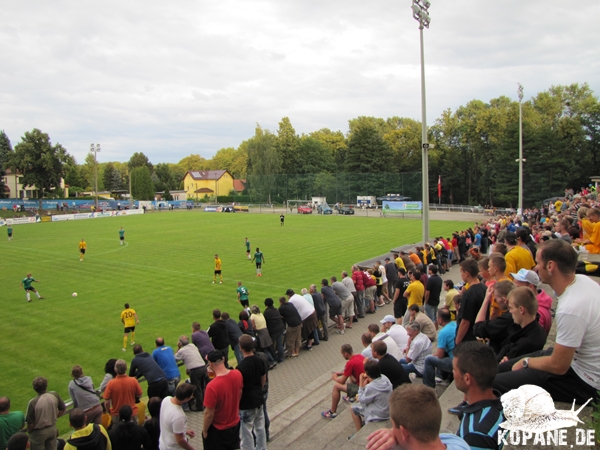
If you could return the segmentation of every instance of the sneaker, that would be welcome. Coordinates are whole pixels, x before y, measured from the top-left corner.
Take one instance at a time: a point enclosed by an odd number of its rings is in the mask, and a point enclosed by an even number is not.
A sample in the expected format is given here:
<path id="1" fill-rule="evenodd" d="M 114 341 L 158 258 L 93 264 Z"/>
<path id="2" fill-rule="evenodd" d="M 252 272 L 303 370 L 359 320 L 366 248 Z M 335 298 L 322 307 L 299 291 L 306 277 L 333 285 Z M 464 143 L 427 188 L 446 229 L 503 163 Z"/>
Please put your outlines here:
<path id="1" fill-rule="evenodd" d="M 312 345 L 310 346 L 306 346 L 305 349 L 309 351 L 312 351 L 313 349 Z"/>
<path id="2" fill-rule="evenodd" d="M 334 413 L 329 410 L 327 411 L 321 413 L 321 414 L 324 418 L 333 419 L 337 417 L 337 413 Z"/>
<path id="3" fill-rule="evenodd" d="M 221 280 L 219 284 L 223 284 L 223 280 L 222 282 Z"/>
<path id="4" fill-rule="evenodd" d="M 40 300 L 45 298 L 43 296 L 38 298 L 40 299 Z"/>
<path id="5" fill-rule="evenodd" d="M 465 401 L 462 402 L 456 406 L 448 409 L 448 412 L 451 414 L 457 415 L 463 412 L 461 411 L 469 404 Z"/>
<path id="6" fill-rule="evenodd" d="M 135 345 L 135 342 L 131 342 L 131 346 Z"/>
<path id="7" fill-rule="evenodd" d="M 27 302 L 31 302 L 31 299 L 28 299 Z"/>
<path id="8" fill-rule="evenodd" d="M 409 372 L 409 377 L 412 383 L 413 382 L 414 382 L 417 377 L 416 373 L 412 372 L 410 374 Z"/>
<path id="9" fill-rule="evenodd" d="M 348 403 L 354 403 L 356 401 L 356 397 L 343 396 L 342 399 L 344 401 Z"/>
<path id="10" fill-rule="evenodd" d="M 212 281 L 212 284 L 215 284 L 215 281 Z"/>
<path id="11" fill-rule="evenodd" d="M 436 376 L 435 379 L 436 384 L 439 384 L 443 382 L 444 380 L 441 378 Z"/>
<path id="12" fill-rule="evenodd" d="M 122 348 L 122 351 L 125 352 L 126 350 L 126 348 Z"/>

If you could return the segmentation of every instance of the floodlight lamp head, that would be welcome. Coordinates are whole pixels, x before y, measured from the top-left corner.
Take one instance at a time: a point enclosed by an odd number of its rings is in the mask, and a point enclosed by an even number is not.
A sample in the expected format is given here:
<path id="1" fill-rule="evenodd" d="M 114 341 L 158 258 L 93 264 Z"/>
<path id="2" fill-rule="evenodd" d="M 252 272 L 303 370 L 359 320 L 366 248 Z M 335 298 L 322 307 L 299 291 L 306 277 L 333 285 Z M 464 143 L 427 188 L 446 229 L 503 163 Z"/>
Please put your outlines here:
<path id="1" fill-rule="evenodd" d="M 431 3 L 427 0 L 423 0 L 423 2 L 422 2 L 425 9 L 428 9 L 431 5 Z"/>

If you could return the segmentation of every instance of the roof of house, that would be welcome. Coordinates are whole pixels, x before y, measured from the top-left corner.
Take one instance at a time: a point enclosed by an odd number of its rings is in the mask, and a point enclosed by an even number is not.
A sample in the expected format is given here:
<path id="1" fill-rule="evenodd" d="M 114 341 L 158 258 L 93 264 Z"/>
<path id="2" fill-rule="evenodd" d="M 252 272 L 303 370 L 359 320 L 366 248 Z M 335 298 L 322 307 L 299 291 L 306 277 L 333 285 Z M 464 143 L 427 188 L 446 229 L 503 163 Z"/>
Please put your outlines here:
<path id="1" fill-rule="evenodd" d="M 195 180 L 218 180 L 228 171 L 224 170 L 210 170 L 208 171 L 188 171 L 188 174 Z"/>
<path id="2" fill-rule="evenodd" d="M 246 187 L 246 180 L 244 179 L 234 179 L 233 182 L 233 188 L 238 192 L 243 192 Z"/>

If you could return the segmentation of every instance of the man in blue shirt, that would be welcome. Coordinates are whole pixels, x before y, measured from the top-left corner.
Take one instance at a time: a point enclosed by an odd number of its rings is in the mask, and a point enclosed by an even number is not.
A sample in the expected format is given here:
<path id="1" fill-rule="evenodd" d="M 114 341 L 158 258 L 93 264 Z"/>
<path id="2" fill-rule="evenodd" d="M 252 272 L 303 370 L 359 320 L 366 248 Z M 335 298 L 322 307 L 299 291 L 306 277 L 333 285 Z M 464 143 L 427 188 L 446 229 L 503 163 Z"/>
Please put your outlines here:
<path id="1" fill-rule="evenodd" d="M 158 365 L 164 372 L 167 378 L 168 388 L 169 395 L 174 396 L 176 388 L 179 383 L 181 378 L 180 371 L 174 356 L 174 353 L 171 347 L 165 345 L 163 337 L 158 337 L 155 342 L 157 348 L 153 351 L 152 356 Z"/>
<path id="2" fill-rule="evenodd" d="M 435 376 L 436 370 L 447 372 L 452 372 L 452 367 L 453 351 L 455 344 L 456 322 L 451 321 L 451 316 L 448 309 L 437 309 L 437 323 L 441 328 L 438 332 L 437 355 L 426 356 L 423 377 L 423 384 L 430 387 L 435 388 L 436 383 Z"/>

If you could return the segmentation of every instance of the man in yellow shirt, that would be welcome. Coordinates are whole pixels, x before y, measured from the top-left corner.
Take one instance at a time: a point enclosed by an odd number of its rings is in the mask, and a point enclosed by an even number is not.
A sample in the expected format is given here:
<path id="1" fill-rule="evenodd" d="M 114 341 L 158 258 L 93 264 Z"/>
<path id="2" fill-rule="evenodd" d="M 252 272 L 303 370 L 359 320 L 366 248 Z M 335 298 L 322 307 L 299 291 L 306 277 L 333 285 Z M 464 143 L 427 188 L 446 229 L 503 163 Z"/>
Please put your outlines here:
<path id="1" fill-rule="evenodd" d="M 87 244 L 83 238 L 79 244 L 80 258 L 80 262 L 83 261 L 87 247 Z"/>
<path id="2" fill-rule="evenodd" d="M 217 275 L 219 275 L 220 279 L 220 284 L 223 284 L 222 272 L 221 271 L 222 262 L 218 255 L 219 254 L 215 254 L 215 265 L 213 281 L 212 283 L 214 284 L 216 280 Z"/>
<path id="3" fill-rule="evenodd" d="M 128 338 L 128 334 L 131 333 L 131 345 L 133 346 L 135 343 L 135 328 L 136 324 L 139 324 L 139 319 L 137 315 L 135 310 L 132 309 L 128 303 L 125 303 L 124 308 L 121 314 L 121 320 L 124 325 L 124 331 L 123 346 L 122 351 L 126 351 L 127 342 Z"/>
<path id="4" fill-rule="evenodd" d="M 420 281 L 416 279 L 413 272 L 409 272 L 409 278 L 411 281 L 404 294 L 404 297 L 408 298 L 408 307 L 416 303 L 419 307 L 423 307 L 423 301 L 425 290 L 424 285 Z"/>
<path id="5" fill-rule="evenodd" d="M 406 270 L 406 268 L 404 262 L 398 253 L 394 253 L 394 259 L 397 270 L 401 268 Z"/>
<path id="6" fill-rule="evenodd" d="M 512 278 L 511 273 L 516 273 L 521 269 L 532 270 L 536 265 L 530 251 L 518 245 L 517 241 L 517 237 L 515 233 L 507 233 L 505 239 L 508 251 L 505 257 L 506 264 L 505 275 Z"/>

